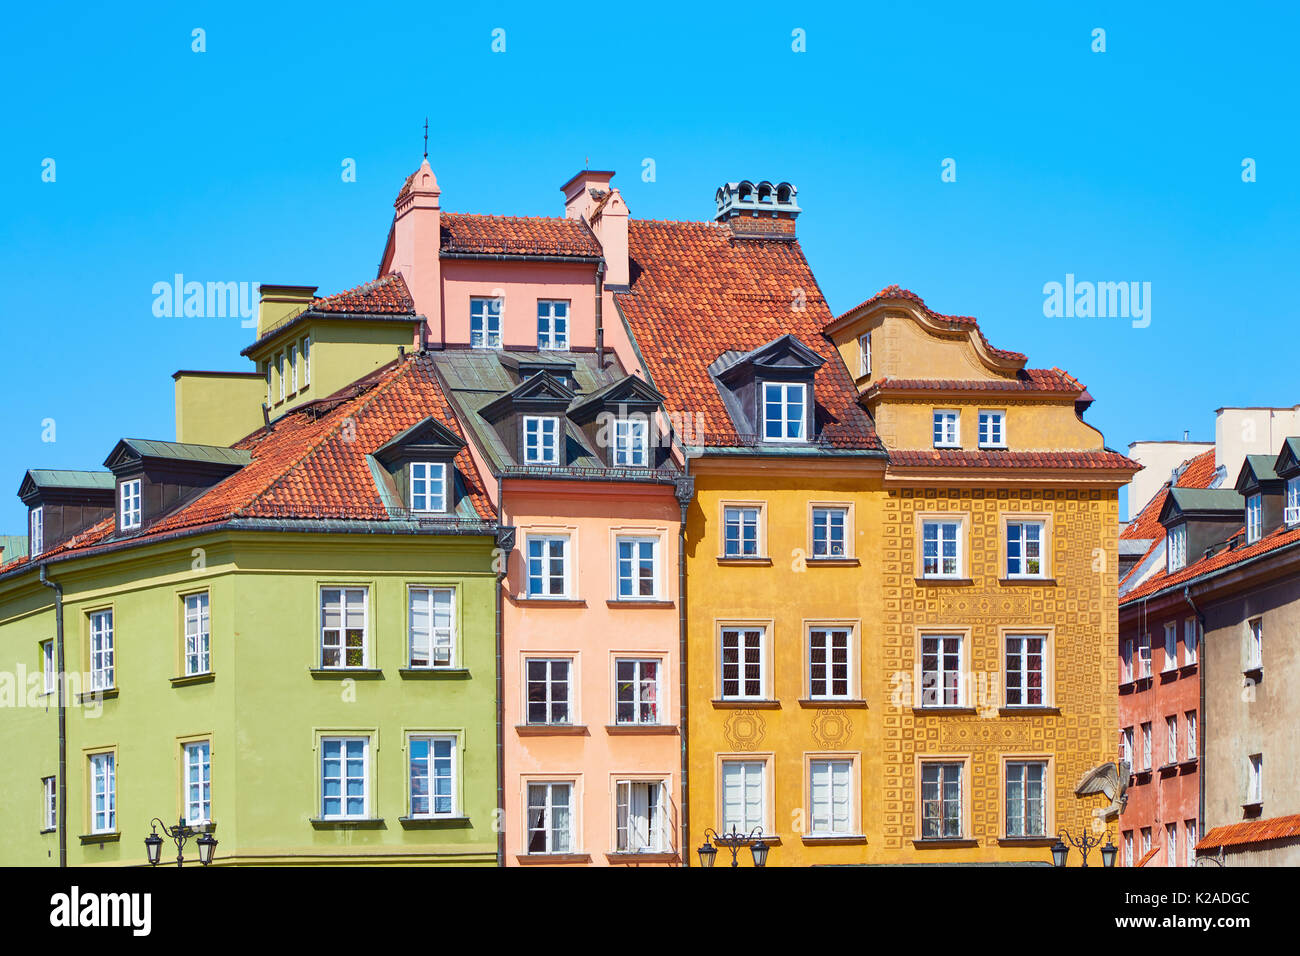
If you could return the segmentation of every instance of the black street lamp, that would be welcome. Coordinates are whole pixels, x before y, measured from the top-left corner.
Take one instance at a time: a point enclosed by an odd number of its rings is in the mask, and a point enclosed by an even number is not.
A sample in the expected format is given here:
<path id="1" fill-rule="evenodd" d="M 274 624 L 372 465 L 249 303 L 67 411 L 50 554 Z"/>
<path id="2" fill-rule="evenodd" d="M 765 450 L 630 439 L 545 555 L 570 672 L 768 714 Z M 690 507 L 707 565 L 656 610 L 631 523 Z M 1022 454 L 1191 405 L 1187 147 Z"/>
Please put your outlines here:
<path id="1" fill-rule="evenodd" d="M 164 835 L 173 840 L 177 848 L 176 866 L 180 867 L 184 864 L 183 849 L 186 841 L 197 836 L 196 844 L 201 865 L 208 866 L 211 862 L 218 841 L 206 830 L 202 831 L 188 825 L 181 818 L 176 826 L 171 828 L 155 817 L 151 824 L 153 831 L 144 840 L 149 863 L 153 866 L 159 865 L 163 840 L 156 831 L 161 827 Z"/>
<path id="2" fill-rule="evenodd" d="M 1063 830 L 1058 834 L 1058 838 L 1051 848 L 1054 867 L 1066 867 L 1069 850 L 1066 841 L 1081 851 L 1082 857 L 1081 867 L 1088 867 L 1087 859 L 1089 851 L 1101 845 L 1101 837 L 1090 837 L 1087 829 L 1081 830 L 1077 839 L 1070 832 Z M 1106 835 L 1106 844 L 1100 850 L 1104 867 L 1113 867 L 1118 849 L 1111 840 L 1109 830 Z"/>
<path id="3" fill-rule="evenodd" d="M 732 857 L 731 867 L 738 867 L 738 853 L 742 846 L 749 845 L 755 866 L 761 868 L 765 866 L 770 847 L 762 839 L 762 826 L 755 827 L 749 834 L 739 833 L 734 824 L 729 832 L 721 835 L 710 828 L 705 829 L 705 842 L 698 850 L 701 866 L 705 868 L 712 868 L 716 859 L 719 846 L 730 850 Z"/>

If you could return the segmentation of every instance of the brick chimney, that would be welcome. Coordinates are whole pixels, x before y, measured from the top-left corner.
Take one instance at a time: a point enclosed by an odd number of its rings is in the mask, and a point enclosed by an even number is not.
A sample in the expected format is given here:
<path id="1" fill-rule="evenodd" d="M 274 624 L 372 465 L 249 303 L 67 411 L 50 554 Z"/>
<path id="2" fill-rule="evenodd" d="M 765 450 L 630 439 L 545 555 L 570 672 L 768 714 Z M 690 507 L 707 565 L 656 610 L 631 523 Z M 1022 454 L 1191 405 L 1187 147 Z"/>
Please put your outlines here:
<path id="1" fill-rule="evenodd" d="M 611 186 L 610 182 L 615 173 L 611 171 L 582 170 L 561 187 L 565 200 L 565 217 L 579 218 L 586 222 L 600 243 L 606 264 L 605 285 L 617 289 L 625 288 L 629 281 L 628 242 L 628 209 L 618 189 Z"/>
<path id="2" fill-rule="evenodd" d="M 412 295 L 417 312 L 424 315 L 434 331 L 441 327 L 440 275 L 440 189 L 426 156 L 420 167 L 407 179 L 394 203 L 395 212 L 390 270 L 401 273 Z"/>
<path id="3" fill-rule="evenodd" d="M 793 239 L 795 235 L 795 220 L 801 211 L 797 203 L 797 189 L 792 183 L 762 181 L 756 184 L 746 181 L 724 183 L 714 195 L 717 206 L 716 222 L 729 224 L 734 235 L 743 238 Z"/>

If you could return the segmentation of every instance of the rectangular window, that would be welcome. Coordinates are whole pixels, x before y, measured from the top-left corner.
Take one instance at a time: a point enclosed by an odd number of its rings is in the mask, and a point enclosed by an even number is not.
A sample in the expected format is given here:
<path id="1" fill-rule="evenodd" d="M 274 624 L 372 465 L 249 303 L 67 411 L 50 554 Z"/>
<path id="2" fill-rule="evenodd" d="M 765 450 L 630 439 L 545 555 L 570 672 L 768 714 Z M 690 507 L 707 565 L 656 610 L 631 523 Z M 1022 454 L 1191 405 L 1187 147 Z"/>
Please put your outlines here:
<path id="1" fill-rule="evenodd" d="M 1248 757 L 1247 804 L 1262 803 L 1262 754 L 1255 754 Z"/>
<path id="2" fill-rule="evenodd" d="M 1122 756 L 1124 761 L 1128 763 L 1131 771 L 1137 769 L 1135 762 L 1134 731 L 1132 727 L 1127 727 L 1122 732 Z"/>
<path id="3" fill-rule="evenodd" d="M 269 360 L 264 363 L 266 384 L 267 388 L 266 399 L 266 407 L 269 409 L 273 404 L 273 369 L 272 362 Z"/>
<path id="4" fill-rule="evenodd" d="M 1186 866 L 1196 866 L 1197 823 L 1195 820 L 1187 820 L 1184 824 L 1185 840 Z"/>
<path id="5" fill-rule="evenodd" d="M 616 786 L 616 852 L 627 853 L 650 852 L 663 852 L 669 846 L 665 832 L 664 786 L 661 782 L 619 781 Z"/>
<path id="6" fill-rule="evenodd" d="M 107 690 L 115 687 L 115 655 L 113 613 L 112 609 L 91 613 L 89 620 L 91 687 L 93 691 Z"/>
<path id="7" fill-rule="evenodd" d="M 921 707 L 964 706 L 964 691 L 962 675 L 962 634 L 923 635 L 921 639 Z"/>
<path id="8" fill-rule="evenodd" d="M 55 664 L 54 643 L 51 639 L 41 643 L 40 648 L 42 662 L 43 682 L 43 693 L 50 694 L 56 690 L 55 681 Z"/>
<path id="9" fill-rule="evenodd" d="M 187 825 L 194 826 L 211 822 L 211 780 L 210 741 L 203 741 L 184 745 L 183 751 L 186 794 L 185 799 L 185 821 Z"/>
<path id="10" fill-rule="evenodd" d="M 1166 764 L 1173 764 L 1178 762 L 1178 736 L 1177 719 L 1176 715 L 1171 715 L 1166 717 L 1167 730 L 1166 753 Z"/>
<path id="11" fill-rule="evenodd" d="M 1256 618 L 1248 621 L 1248 632 L 1246 654 L 1247 669 L 1253 669 L 1262 668 L 1262 618 Z"/>
<path id="12" fill-rule="evenodd" d="M 1287 480 L 1284 514 L 1284 520 L 1287 526 L 1292 526 L 1300 524 L 1300 475 Z"/>
<path id="13" fill-rule="evenodd" d="M 1166 832 L 1166 861 L 1168 866 L 1179 866 L 1177 832 L 1177 823 L 1170 823 L 1165 826 Z"/>
<path id="14" fill-rule="evenodd" d="M 764 440 L 779 442 L 798 442 L 806 440 L 805 416 L 805 405 L 806 385 L 802 383 L 785 383 L 763 382 L 763 404 Z"/>
<path id="15" fill-rule="evenodd" d="M 1123 865 L 1127 867 L 1134 867 L 1134 836 L 1133 831 L 1129 830 L 1123 833 L 1124 841 L 1124 854 Z"/>
<path id="16" fill-rule="evenodd" d="M 1134 642 L 1132 638 L 1128 638 L 1123 641 L 1121 664 L 1122 680 L 1125 682 L 1131 682 L 1135 677 L 1133 666 L 1133 658 Z"/>
<path id="17" fill-rule="evenodd" d="M 456 794 L 455 761 L 457 738 L 453 736 L 412 736 L 409 741 L 409 811 L 412 818 L 452 817 L 456 815 Z"/>
<path id="18" fill-rule="evenodd" d="M 964 764 L 956 762 L 926 762 L 921 764 L 921 794 L 922 816 L 921 835 L 923 839 L 949 839 L 960 838 L 964 835 L 962 781 Z"/>
<path id="19" fill-rule="evenodd" d="M 853 793 L 852 780 L 853 762 L 847 759 L 817 760 L 809 762 L 809 774 L 811 817 L 810 833 L 817 835 L 852 835 L 856 829 L 853 823 Z"/>
<path id="20" fill-rule="evenodd" d="M 1007 574 L 1009 578 L 1041 577 L 1044 573 L 1043 554 L 1043 543 L 1045 526 L 1043 521 L 1007 521 Z"/>
<path id="21" fill-rule="evenodd" d="M 562 598 L 568 595 L 567 559 L 569 540 L 567 535 L 555 536 L 529 536 L 527 540 L 527 593 L 529 597 L 543 597 Z"/>
<path id="22" fill-rule="evenodd" d="M 1247 543 L 1253 543 L 1261 537 L 1262 529 L 1262 494 L 1255 494 L 1247 498 L 1246 509 L 1246 537 Z"/>
<path id="23" fill-rule="evenodd" d="M 851 664 L 850 655 L 851 629 L 842 627 L 816 627 L 809 630 L 809 671 L 810 681 L 809 696 L 814 699 L 849 698 L 851 693 Z"/>
<path id="24" fill-rule="evenodd" d="M 116 831 L 116 803 L 115 754 L 110 752 L 90 755 L 89 760 L 91 833 L 111 833 Z"/>
<path id="25" fill-rule="evenodd" d="M 619 659 L 615 661 L 616 703 L 616 725 L 660 725 L 660 701 L 661 697 L 659 685 L 660 661 L 655 659 Z"/>
<path id="26" fill-rule="evenodd" d="M 30 510 L 29 517 L 29 550 L 32 558 L 39 556 L 43 551 L 43 507 L 35 507 Z"/>
<path id="27" fill-rule="evenodd" d="M 722 762 L 722 786 L 723 832 L 730 832 L 733 827 L 740 833 L 749 834 L 757 827 L 766 827 L 765 802 L 765 763 L 761 761 L 729 760 Z"/>
<path id="28" fill-rule="evenodd" d="M 1151 676 L 1152 658 L 1152 646 L 1151 635 L 1147 634 L 1141 638 L 1141 643 L 1138 648 L 1138 668 L 1137 675 L 1138 679 L 1143 679 Z"/>
<path id="29" fill-rule="evenodd" d="M 1011 837 L 1034 837 L 1045 836 L 1047 832 L 1046 809 L 1046 788 L 1047 766 L 1046 761 L 1007 761 L 1006 766 L 1006 836 Z"/>
<path id="30" fill-rule="evenodd" d="M 724 557 L 759 557 L 758 544 L 758 536 L 760 513 L 760 507 L 726 507 L 724 511 Z"/>
<path id="31" fill-rule="evenodd" d="M 997 410 L 981 410 L 978 415 L 978 442 L 981 448 L 1002 448 L 1006 447 L 1005 411 Z"/>
<path id="32" fill-rule="evenodd" d="M 123 530 L 135 529 L 140 527 L 142 514 L 141 501 L 141 478 L 122 482 L 120 486 L 120 525 Z"/>
<path id="33" fill-rule="evenodd" d="M 311 377 L 310 348 L 311 341 L 310 337 L 303 337 L 301 344 L 301 361 L 303 373 L 302 382 L 304 388 L 308 387 L 311 382 Z"/>
<path id="34" fill-rule="evenodd" d="M 1187 618 L 1184 623 L 1184 665 L 1197 664 L 1199 630 L 1199 622 L 1193 618 Z"/>
<path id="35" fill-rule="evenodd" d="M 210 673 L 211 669 L 210 642 L 210 613 L 208 592 L 184 596 L 185 642 L 185 676 Z"/>
<path id="36" fill-rule="evenodd" d="M 568 322 L 569 302 L 564 300 L 539 300 L 537 304 L 538 326 L 538 349 L 543 350 L 565 350 L 569 349 L 568 338 Z"/>
<path id="37" fill-rule="evenodd" d="M 573 831 L 572 808 L 573 784 L 569 782 L 540 782 L 528 784 L 528 837 L 527 852 L 531 854 L 558 854 L 571 852 L 573 846 Z"/>
<path id="38" fill-rule="evenodd" d="M 655 600 L 658 595 L 658 559 L 659 539 L 646 537 L 621 537 L 616 537 L 617 569 L 617 595 L 619 600 Z"/>
<path id="39" fill-rule="evenodd" d="M 765 628 L 723 628 L 721 637 L 722 649 L 722 699 L 763 699 L 765 691 Z"/>
<path id="40" fill-rule="evenodd" d="M 1141 762 L 1140 769 L 1145 771 L 1151 769 L 1152 765 L 1152 725 L 1149 721 L 1141 724 L 1142 745 Z"/>
<path id="41" fill-rule="evenodd" d="M 297 343 L 289 345 L 288 354 L 288 364 L 290 376 L 290 389 L 291 393 L 296 393 L 298 389 L 298 383 L 299 373 L 298 366 Z"/>
<path id="42" fill-rule="evenodd" d="M 1197 717 L 1197 712 L 1193 710 L 1185 713 L 1186 730 L 1185 751 L 1185 758 L 1189 760 L 1197 758 L 1198 754 Z"/>
<path id="43" fill-rule="evenodd" d="M 1037 707 L 1046 706 L 1046 635 L 1007 635 L 1006 640 L 1006 703 L 1008 707 Z"/>
<path id="44" fill-rule="evenodd" d="M 413 512 L 430 513 L 446 512 L 446 463 L 415 462 L 410 464 L 410 507 Z"/>
<path id="45" fill-rule="evenodd" d="M 448 668 L 453 665 L 455 646 L 454 588 L 411 587 L 408 592 L 409 608 L 409 667 L 413 669 L 432 668 Z"/>
<path id="46" fill-rule="evenodd" d="M 937 521 L 927 520 L 922 522 L 922 573 L 924 577 L 956 578 L 961 576 L 960 550 L 961 546 L 961 521 Z"/>
<path id="47" fill-rule="evenodd" d="M 1140 829 L 1140 845 L 1143 858 L 1151 850 L 1152 842 L 1152 828 L 1146 827 Z"/>
<path id="48" fill-rule="evenodd" d="M 1186 548 L 1187 532 L 1186 525 L 1180 525 L 1168 530 L 1166 547 L 1167 553 L 1167 573 L 1172 573 L 1183 568 L 1186 564 Z"/>
<path id="49" fill-rule="evenodd" d="M 277 374 L 279 383 L 278 388 L 278 397 L 281 402 L 285 400 L 286 396 L 286 377 L 285 356 L 283 352 L 279 352 L 276 357 Z"/>
<path id="50" fill-rule="evenodd" d="M 933 413 L 933 443 L 935 448 L 952 447 L 960 447 L 960 434 L 959 430 L 960 414 L 958 410 L 944 409 L 935 409 Z"/>
<path id="51" fill-rule="evenodd" d="M 613 462 L 615 466 L 643 467 L 649 464 L 648 443 L 648 421 L 644 418 L 622 418 L 614 420 L 614 451 Z"/>
<path id="52" fill-rule="evenodd" d="M 838 558 L 845 557 L 847 553 L 846 542 L 846 530 L 848 509 L 841 507 L 816 507 L 812 509 L 813 537 L 813 558 Z"/>
<path id="53" fill-rule="evenodd" d="M 525 665 L 527 692 L 527 723 L 545 725 L 567 725 L 572 723 L 571 695 L 572 681 L 572 661 L 568 659 L 527 659 Z"/>
<path id="54" fill-rule="evenodd" d="M 367 660 L 368 600 L 368 588 L 321 588 L 321 668 L 364 668 Z"/>
<path id="55" fill-rule="evenodd" d="M 524 464 L 529 465 L 557 465 L 559 461 L 559 419 L 555 417 L 524 416 L 523 422 L 524 434 Z"/>
<path id="56" fill-rule="evenodd" d="M 859 376 L 870 376 L 872 365 L 871 336 L 870 332 L 860 336 L 858 340 L 859 347 L 860 367 Z"/>
<path id="57" fill-rule="evenodd" d="M 57 829 L 57 808 L 56 777 L 43 777 L 41 781 L 42 795 L 42 813 L 41 830 L 46 831 Z"/>
<path id="58" fill-rule="evenodd" d="M 337 737 L 321 738 L 322 763 L 321 768 L 322 818 L 327 820 L 336 819 L 365 819 L 369 817 L 369 787 L 368 783 L 369 737 Z"/>
<path id="59" fill-rule="evenodd" d="M 1171 671 L 1177 668 L 1177 622 L 1169 622 L 1164 625 L 1164 660 L 1161 672 Z"/>
<path id="60" fill-rule="evenodd" d="M 485 348 L 498 349 L 502 348 L 501 327 L 501 317 L 503 298 L 472 297 L 470 301 L 470 344 L 472 348 Z"/>

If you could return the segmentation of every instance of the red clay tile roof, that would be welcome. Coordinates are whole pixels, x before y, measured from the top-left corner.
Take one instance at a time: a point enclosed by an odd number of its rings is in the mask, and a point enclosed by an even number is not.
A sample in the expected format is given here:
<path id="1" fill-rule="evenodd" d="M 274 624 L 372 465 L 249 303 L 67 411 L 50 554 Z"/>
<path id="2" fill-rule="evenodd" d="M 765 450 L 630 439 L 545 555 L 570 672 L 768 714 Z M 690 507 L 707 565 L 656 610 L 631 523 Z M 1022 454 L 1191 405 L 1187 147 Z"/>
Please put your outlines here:
<path id="1" fill-rule="evenodd" d="M 951 328 L 972 329 L 989 352 L 1001 358 L 1014 361 L 1025 361 L 1027 357 L 1021 353 L 995 348 L 989 344 L 979 327 L 977 319 L 970 316 L 949 315 L 936 312 L 928 307 L 920 296 L 897 285 L 890 285 L 863 302 L 839 316 L 835 321 L 852 312 L 880 301 L 893 300 L 905 300 L 913 303 L 923 311 L 932 319 L 942 324 L 948 324 Z"/>
<path id="2" fill-rule="evenodd" d="M 1079 394 L 1085 391 L 1085 387 L 1065 371 L 1055 368 L 1051 369 L 1021 369 L 1016 378 L 1003 380 L 907 379 L 880 378 L 865 393 L 869 397 L 883 391 L 897 392 L 938 390 L 957 391 L 1030 391 Z"/>
<path id="3" fill-rule="evenodd" d="M 1141 540 L 1163 538 L 1164 530 L 1158 519 L 1169 491 L 1167 482 L 1129 524 L 1121 534 L 1120 538 Z M 1216 473 L 1214 448 L 1183 462 L 1176 483 L 1177 487 L 1209 489 Z"/>
<path id="4" fill-rule="evenodd" d="M 906 467 L 983 468 L 1110 469 L 1138 469 L 1137 463 L 1119 453 L 1106 449 L 1074 451 L 1026 451 L 939 449 L 901 450 L 889 449 L 890 465 Z"/>
<path id="5" fill-rule="evenodd" d="M 1122 607 L 1167 588 L 1178 586 L 1207 573 L 1219 571 L 1271 552 L 1300 542 L 1300 527 L 1290 528 L 1280 528 L 1251 544 L 1242 544 L 1234 550 L 1222 549 L 1208 558 L 1203 557 L 1172 574 L 1168 573 L 1163 565 L 1151 576 L 1122 595 L 1120 603 Z M 1158 541 L 1152 545 L 1152 550 L 1160 545 Z"/>
<path id="6" fill-rule="evenodd" d="M 441 216 L 441 252 L 446 253 L 497 255 L 560 256 L 599 259 L 602 254 L 601 246 L 585 223 L 576 218 L 500 216 L 443 212 Z"/>
<path id="7" fill-rule="evenodd" d="M 374 313 L 381 314 L 403 314 L 414 313 L 413 299 L 403 278 L 399 273 L 391 273 L 346 291 L 325 297 L 313 299 L 309 306 L 310 310 L 318 312 Z"/>
<path id="8" fill-rule="evenodd" d="M 260 429 L 232 446 L 250 451 L 252 462 L 129 541 L 146 541 L 180 531 L 218 525 L 235 518 L 390 520 L 365 457 L 402 432 L 431 415 L 463 438 L 462 432 L 436 380 L 431 359 L 417 354 L 402 358 L 332 396 L 294 409 L 275 422 L 271 432 Z M 467 447 L 454 458 L 477 516 L 484 521 L 495 521 L 495 514 Z M 61 555 L 106 543 L 115 528 L 112 516 L 65 543 L 42 554 L 42 559 Z M 0 569 L 6 572 L 24 563 L 17 559 Z"/>
<path id="9" fill-rule="evenodd" d="M 1246 821 L 1212 828 L 1195 847 L 1198 851 L 1240 846 L 1276 840 L 1300 838 L 1300 814 L 1267 819 Z"/>
<path id="10" fill-rule="evenodd" d="M 629 245 L 633 279 L 631 291 L 614 296 L 638 343 L 653 384 L 665 395 L 668 412 L 696 415 L 705 446 L 733 446 L 745 440 L 737 434 L 707 367 L 725 351 L 749 351 L 789 333 L 827 360 L 815 375 L 815 390 L 823 438 L 835 447 L 847 449 L 878 449 L 882 447 L 866 412 L 857 402 L 857 391 L 834 346 L 821 334 L 832 315 L 797 242 L 735 239 L 726 224 L 630 220 Z M 794 307 L 801 294 L 803 309 Z"/>

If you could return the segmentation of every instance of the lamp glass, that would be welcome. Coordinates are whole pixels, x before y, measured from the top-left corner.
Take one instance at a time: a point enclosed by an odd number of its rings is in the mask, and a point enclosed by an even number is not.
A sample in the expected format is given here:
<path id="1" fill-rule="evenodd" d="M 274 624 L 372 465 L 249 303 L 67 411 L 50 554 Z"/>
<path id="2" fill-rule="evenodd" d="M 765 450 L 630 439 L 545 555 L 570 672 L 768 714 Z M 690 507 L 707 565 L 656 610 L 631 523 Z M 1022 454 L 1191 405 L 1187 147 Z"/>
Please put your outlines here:
<path id="1" fill-rule="evenodd" d="M 714 864 L 718 852 L 716 848 L 707 842 L 699 848 L 698 853 L 702 868 L 711 868 Z"/>
<path id="2" fill-rule="evenodd" d="M 200 863 L 204 866 L 210 865 L 217 842 L 210 834 L 206 833 L 197 840 Z"/>
<path id="3" fill-rule="evenodd" d="M 162 841 L 155 831 L 144 840 L 146 847 L 148 861 L 153 866 L 159 865 Z"/>
<path id="4" fill-rule="evenodd" d="M 1069 851 L 1067 846 L 1059 838 L 1051 849 L 1054 867 L 1065 867 Z"/>
<path id="5" fill-rule="evenodd" d="M 755 867 L 765 867 L 769 849 L 769 846 L 761 840 L 750 846 L 754 862 Z"/>

